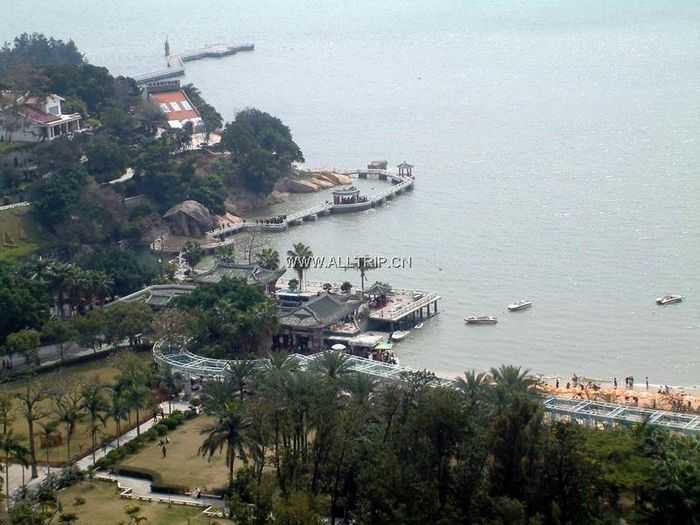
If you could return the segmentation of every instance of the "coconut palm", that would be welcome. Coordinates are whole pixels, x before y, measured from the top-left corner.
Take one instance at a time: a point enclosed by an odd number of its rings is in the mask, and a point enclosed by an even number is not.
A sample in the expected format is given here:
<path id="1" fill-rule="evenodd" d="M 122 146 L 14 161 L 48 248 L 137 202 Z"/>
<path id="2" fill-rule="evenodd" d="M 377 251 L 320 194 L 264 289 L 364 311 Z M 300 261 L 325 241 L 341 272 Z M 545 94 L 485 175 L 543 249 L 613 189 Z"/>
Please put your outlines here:
<path id="1" fill-rule="evenodd" d="M 330 351 L 323 353 L 314 359 L 309 368 L 333 380 L 338 379 L 353 372 L 348 355 L 342 352 Z"/>
<path id="2" fill-rule="evenodd" d="M 234 465 L 237 455 L 245 461 L 245 433 L 250 423 L 244 416 L 235 401 L 227 401 L 218 412 L 218 420 L 214 423 L 203 428 L 201 432 L 206 437 L 199 449 L 199 454 L 210 459 L 216 454 L 220 454 L 225 450 L 228 473 L 229 489 L 233 484 Z"/>
<path id="3" fill-rule="evenodd" d="M 294 270 L 297 274 L 299 279 L 300 290 L 304 290 L 304 283 L 303 279 L 305 271 L 311 267 L 313 253 L 310 248 L 302 243 L 295 243 L 292 250 L 288 250 L 287 255 L 291 262 Z"/>
<path id="4" fill-rule="evenodd" d="M 357 373 L 351 373 L 342 377 L 342 383 L 344 390 L 348 392 L 353 403 L 360 406 L 364 406 L 368 404 L 374 393 L 377 387 L 377 381 L 369 375 Z"/>
<path id="5" fill-rule="evenodd" d="M 23 444 L 22 440 L 13 434 L 12 430 L 0 436 L 0 449 L 4 453 L 5 459 L 4 463 L 5 479 L 5 486 L 6 502 L 9 503 L 9 468 L 10 462 L 20 463 L 24 470 L 30 463 L 30 454 L 28 449 Z"/>
<path id="6" fill-rule="evenodd" d="M 75 433 L 77 425 L 83 418 L 83 400 L 81 391 L 78 385 L 71 385 L 63 389 L 63 390 L 56 399 L 55 406 L 57 421 L 64 427 L 67 450 L 67 461 L 71 460 L 71 441 Z"/>
<path id="7" fill-rule="evenodd" d="M 242 360 L 231 361 L 229 367 L 230 378 L 233 385 L 239 393 L 240 400 L 242 401 L 244 397 L 244 391 L 249 382 L 254 378 L 257 368 L 256 362 L 250 359 L 240 359 Z"/>
<path id="8" fill-rule="evenodd" d="M 41 427 L 40 435 L 43 439 L 45 448 L 47 469 L 47 475 L 50 474 L 50 462 L 49 455 L 51 447 L 52 438 L 56 435 L 59 423 L 56 419 L 43 422 L 39 422 L 40 429 Z"/>
<path id="9" fill-rule="evenodd" d="M 279 252 L 268 247 L 261 250 L 256 256 L 256 260 L 257 264 L 263 268 L 271 270 L 279 270 L 280 259 Z"/>
<path id="10" fill-rule="evenodd" d="M 489 377 L 487 373 L 483 372 L 477 372 L 470 370 L 464 372 L 464 376 L 456 378 L 455 387 L 464 397 L 469 407 L 473 409 L 479 404 L 487 399 L 489 391 Z"/>
<path id="11" fill-rule="evenodd" d="M 498 368 L 491 368 L 490 374 L 493 380 L 496 384 L 496 395 L 500 406 L 502 406 L 508 403 L 513 397 L 525 394 L 536 384 L 536 379 L 530 375 L 530 370 L 510 365 L 502 365 Z"/>
<path id="12" fill-rule="evenodd" d="M 89 428 L 91 437 L 93 465 L 96 463 L 97 434 L 101 427 L 105 425 L 110 406 L 104 394 L 106 386 L 96 381 L 85 385 L 81 388 L 82 400 L 82 408 L 86 414 L 90 423 Z"/>
<path id="13" fill-rule="evenodd" d="M 111 389 L 111 402 L 108 417 L 111 417 L 115 421 L 116 429 L 116 437 L 117 449 L 120 445 L 121 423 L 129 418 L 129 410 L 127 401 L 123 395 L 122 392 L 116 389 Z"/>

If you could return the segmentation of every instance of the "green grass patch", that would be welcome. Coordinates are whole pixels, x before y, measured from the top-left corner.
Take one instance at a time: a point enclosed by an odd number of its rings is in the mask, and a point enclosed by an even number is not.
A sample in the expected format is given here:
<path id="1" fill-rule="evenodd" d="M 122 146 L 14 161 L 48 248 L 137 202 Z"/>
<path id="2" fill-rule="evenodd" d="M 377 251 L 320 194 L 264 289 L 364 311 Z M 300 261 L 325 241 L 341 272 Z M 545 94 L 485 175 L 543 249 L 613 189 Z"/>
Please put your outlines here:
<path id="1" fill-rule="evenodd" d="M 58 497 L 65 513 L 75 513 L 78 518 L 77 524 L 93 524 L 97 523 L 108 525 L 128 522 L 128 518 L 125 512 L 126 506 L 137 505 L 140 509 L 139 515 L 148 519 L 145 523 L 151 525 L 203 525 L 213 523 L 219 523 L 223 525 L 229 525 L 233 522 L 217 518 L 211 521 L 202 514 L 203 508 L 188 507 L 161 503 L 152 503 L 120 498 L 116 484 L 99 481 L 85 482 L 75 485 L 59 492 Z M 76 504 L 80 499 L 85 501 L 81 504 Z"/>
<path id="2" fill-rule="evenodd" d="M 40 249 L 44 241 L 43 237 L 38 226 L 33 219 L 29 207 L 24 207 L 0 211 L 0 260 L 7 261 L 28 256 Z"/>

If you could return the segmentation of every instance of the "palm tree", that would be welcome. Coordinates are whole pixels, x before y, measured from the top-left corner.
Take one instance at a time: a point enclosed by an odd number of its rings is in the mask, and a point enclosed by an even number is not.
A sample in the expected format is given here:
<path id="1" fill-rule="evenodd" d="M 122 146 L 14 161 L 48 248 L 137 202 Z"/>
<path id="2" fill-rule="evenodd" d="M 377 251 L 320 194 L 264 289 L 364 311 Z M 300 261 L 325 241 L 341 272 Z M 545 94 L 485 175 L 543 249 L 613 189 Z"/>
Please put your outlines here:
<path id="1" fill-rule="evenodd" d="M 353 372 L 348 355 L 342 352 L 328 351 L 315 358 L 311 364 L 310 368 L 333 380 L 339 379 L 343 376 L 347 375 Z"/>
<path id="2" fill-rule="evenodd" d="M 54 435 L 56 435 L 59 422 L 55 420 L 51 420 L 44 422 L 39 422 L 41 429 L 40 434 L 43 438 L 45 448 L 47 469 L 47 475 L 50 474 L 50 463 L 49 457 L 51 446 L 51 442 Z"/>
<path id="3" fill-rule="evenodd" d="M 244 391 L 246 386 L 255 375 L 257 368 L 256 362 L 251 359 L 240 359 L 242 360 L 231 361 L 229 365 L 229 371 L 232 383 L 239 392 L 239 395 L 241 402 L 244 398 Z"/>
<path id="4" fill-rule="evenodd" d="M 82 398 L 82 408 L 86 413 L 89 419 L 92 445 L 92 450 L 93 466 L 96 461 L 96 451 L 97 445 L 96 441 L 98 430 L 105 425 L 107 414 L 110 409 L 109 403 L 102 393 L 106 387 L 97 381 L 84 385 L 81 390 Z"/>
<path id="5" fill-rule="evenodd" d="M 357 373 L 352 373 L 342 377 L 342 383 L 343 387 L 350 395 L 350 399 L 356 404 L 360 406 L 364 406 L 368 404 L 374 393 L 378 384 L 376 380 L 369 375 Z"/>
<path id="6" fill-rule="evenodd" d="M 25 469 L 30 463 L 29 450 L 23 444 L 21 439 L 15 436 L 11 430 L 0 437 L 0 448 L 3 452 L 5 457 L 4 467 L 5 473 L 5 490 L 6 500 L 9 506 L 9 466 L 11 461 L 18 463 Z"/>
<path id="7" fill-rule="evenodd" d="M 76 427 L 83 417 L 83 400 L 81 390 L 77 385 L 71 385 L 63 390 L 56 400 L 55 407 L 58 422 L 63 425 L 65 433 L 67 450 L 67 461 L 70 462 L 71 458 L 71 441 L 75 433 Z"/>
<path id="8" fill-rule="evenodd" d="M 116 429 L 116 435 L 117 449 L 120 445 L 121 425 L 120 423 L 128 419 L 129 411 L 127 401 L 120 390 L 116 389 L 112 389 L 111 403 L 108 415 L 110 417 L 115 421 Z"/>
<path id="9" fill-rule="evenodd" d="M 496 394 L 501 405 L 505 404 L 515 396 L 526 394 L 536 383 L 536 379 L 530 375 L 530 370 L 510 365 L 502 365 L 497 369 L 492 367 L 490 372 L 493 380 L 496 384 Z"/>
<path id="10" fill-rule="evenodd" d="M 303 280 L 304 272 L 311 267 L 313 253 L 310 248 L 302 243 L 295 243 L 292 250 L 288 250 L 287 255 L 290 260 L 291 260 L 293 268 L 297 274 L 299 279 L 300 290 L 304 290 L 304 282 Z"/>
<path id="11" fill-rule="evenodd" d="M 201 433 L 206 437 L 199 449 L 198 453 L 211 459 L 214 454 L 220 454 L 225 448 L 226 462 L 229 470 L 228 479 L 230 488 L 233 484 L 234 465 L 237 455 L 245 460 L 245 452 L 244 447 L 245 433 L 250 423 L 244 418 L 240 409 L 234 401 L 228 401 L 221 408 L 218 414 L 218 421 L 202 429 Z"/>
<path id="12" fill-rule="evenodd" d="M 458 377 L 455 382 L 455 387 L 465 398 L 470 408 L 474 409 L 477 405 L 486 400 L 488 395 L 489 377 L 487 373 L 483 372 L 477 372 L 470 370 L 464 372 L 464 377 Z"/>
<path id="13" fill-rule="evenodd" d="M 280 259 L 279 252 L 268 247 L 261 250 L 256 256 L 256 261 L 259 266 L 266 269 L 273 270 L 279 270 Z"/>

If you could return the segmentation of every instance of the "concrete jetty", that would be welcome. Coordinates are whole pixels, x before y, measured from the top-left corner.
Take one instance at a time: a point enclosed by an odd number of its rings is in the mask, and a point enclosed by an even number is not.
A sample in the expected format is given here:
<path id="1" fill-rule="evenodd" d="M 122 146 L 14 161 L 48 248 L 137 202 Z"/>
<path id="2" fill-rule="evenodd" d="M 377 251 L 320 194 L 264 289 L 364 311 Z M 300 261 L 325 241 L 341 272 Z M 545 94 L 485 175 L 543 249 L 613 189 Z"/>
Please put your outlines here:
<path id="1" fill-rule="evenodd" d="M 383 170 L 355 170 L 343 172 L 343 174 L 360 178 L 374 177 L 391 182 L 390 186 L 361 203 L 341 204 L 326 202 L 289 214 L 283 219 L 259 219 L 253 222 L 247 221 L 211 230 L 207 235 L 208 239 L 221 241 L 232 235 L 247 231 L 284 232 L 291 226 L 297 226 L 309 221 L 315 221 L 320 217 L 335 213 L 340 213 L 366 210 L 370 208 L 381 206 L 387 201 L 402 193 L 413 189 L 415 182 L 412 172 L 398 174 Z"/>
<path id="2" fill-rule="evenodd" d="M 137 84 L 145 84 L 170 78 L 174 78 L 185 74 L 185 63 L 208 58 L 221 58 L 243 52 L 253 51 L 255 48 L 254 44 L 247 44 L 235 45 L 216 44 L 178 54 L 169 54 L 169 45 L 166 45 L 166 58 L 167 64 L 165 68 L 156 70 L 142 74 L 134 75 L 133 77 Z"/>

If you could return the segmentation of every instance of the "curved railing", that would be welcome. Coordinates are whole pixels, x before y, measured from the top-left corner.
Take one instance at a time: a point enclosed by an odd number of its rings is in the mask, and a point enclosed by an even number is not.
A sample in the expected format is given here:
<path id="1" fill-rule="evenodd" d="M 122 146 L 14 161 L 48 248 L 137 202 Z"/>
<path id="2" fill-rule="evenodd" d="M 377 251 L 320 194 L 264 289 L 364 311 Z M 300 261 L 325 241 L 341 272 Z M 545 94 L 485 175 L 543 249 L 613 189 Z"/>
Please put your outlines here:
<path id="1" fill-rule="evenodd" d="M 700 431 L 700 416 L 693 414 L 635 407 L 593 400 L 580 400 L 548 395 L 538 395 L 544 408 L 553 418 L 562 417 L 575 421 L 602 424 L 635 424 L 644 423 L 664 428 L 676 432 L 697 435 Z M 220 380 L 230 373 L 231 364 L 237 361 L 206 358 L 185 350 L 184 346 L 164 348 L 165 344 L 162 340 L 155 343 L 153 347 L 154 360 L 160 366 L 168 366 L 175 372 L 183 373 L 187 378 L 194 376 Z M 387 380 L 402 380 L 402 374 L 412 369 L 348 354 L 347 361 L 349 370 Z M 303 369 L 324 353 L 310 355 L 290 354 L 290 358 L 296 360 Z M 450 386 L 454 384 L 454 379 L 438 377 L 437 385 Z M 268 359 L 257 359 L 256 361 L 261 367 Z"/>

